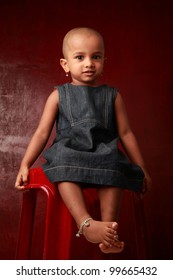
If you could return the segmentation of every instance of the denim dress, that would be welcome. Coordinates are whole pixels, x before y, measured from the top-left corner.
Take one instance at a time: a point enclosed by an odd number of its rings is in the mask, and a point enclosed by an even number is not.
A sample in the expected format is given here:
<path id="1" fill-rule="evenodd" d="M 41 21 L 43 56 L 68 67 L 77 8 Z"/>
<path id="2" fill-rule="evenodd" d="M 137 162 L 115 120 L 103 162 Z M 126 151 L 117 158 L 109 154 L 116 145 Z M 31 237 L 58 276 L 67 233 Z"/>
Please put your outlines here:
<path id="1" fill-rule="evenodd" d="M 131 163 L 118 146 L 119 135 L 117 129 L 115 117 L 114 104 L 117 95 L 117 91 L 115 88 L 103 85 L 97 87 L 72 85 L 70 82 L 57 87 L 59 95 L 59 109 L 56 124 L 57 135 L 51 147 L 44 152 L 44 156 L 46 160 L 42 167 L 45 174 L 51 182 L 69 181 L 80 183 L 81 187 L 93 187 L 98 188 L 101 186 L 113 186 L 125 189 L 129 189 L 135 191 L 140 191 L 143 183 L 144 174 L 140 167 Z"/>

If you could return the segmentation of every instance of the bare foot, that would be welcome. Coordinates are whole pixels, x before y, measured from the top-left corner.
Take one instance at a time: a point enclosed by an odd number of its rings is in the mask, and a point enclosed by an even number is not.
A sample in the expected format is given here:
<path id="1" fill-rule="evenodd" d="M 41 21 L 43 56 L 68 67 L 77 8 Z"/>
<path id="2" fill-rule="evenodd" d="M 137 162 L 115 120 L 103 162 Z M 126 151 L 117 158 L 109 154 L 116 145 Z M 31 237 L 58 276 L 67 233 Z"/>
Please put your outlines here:
<path id="1" fill-rule="evenodd" d="M 123 251 L 124 247 L 124 242 L 116 240 L 113 246 L 109 247 L 111 246 L 106 246 L 105 244 L 101 243 L 99 245 L 100 250 L 104 253 L 119 253 Z"/>
<path id="2" fill-rule="evenodd" d="M 86 239 L 91 242 L 94 243 L 99 243 L 103 244 L 106 248 L 109 247 L 114 246 L 115 240 L 115 236 L 117 235 L 117 231 L 118 225 L 116 222 L 104 222 L 92 220 L 89 221 L 89 226 L 83 228 L 83 233 Z"/>

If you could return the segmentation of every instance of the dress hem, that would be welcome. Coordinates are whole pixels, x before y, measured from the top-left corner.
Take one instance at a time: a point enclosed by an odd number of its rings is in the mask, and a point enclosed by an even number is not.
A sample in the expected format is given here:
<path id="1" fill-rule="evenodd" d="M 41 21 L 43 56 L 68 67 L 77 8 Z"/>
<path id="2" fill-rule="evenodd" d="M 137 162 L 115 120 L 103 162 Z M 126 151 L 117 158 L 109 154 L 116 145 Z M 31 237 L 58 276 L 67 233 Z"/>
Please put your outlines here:
<path id="1" fill-rule="evenodd" d="M 137 178 L 126 178 L 121 172 L 117 170 L 101 169 L 96 169 L 92 170 L 92 168 L 72 167 L 71 165 L 70 167 L 64 166 L 58 166 L 46 169 L 43 165 L 43 171 L 48 178 L 52 183 L 59 182 L 76 182 L 81 183 L 85 185 L 85 189 L 86 188 L 88 187 L 84 184 L 94 185 L 94 188 L 99 188 L 99 186 L 113 186 L 118 188 L 131 190 L 135 192 L 140 192 L 143 181 L 143 178 L 135 179 Z M 90 187 L 89 185 L 88 188 Z"/>

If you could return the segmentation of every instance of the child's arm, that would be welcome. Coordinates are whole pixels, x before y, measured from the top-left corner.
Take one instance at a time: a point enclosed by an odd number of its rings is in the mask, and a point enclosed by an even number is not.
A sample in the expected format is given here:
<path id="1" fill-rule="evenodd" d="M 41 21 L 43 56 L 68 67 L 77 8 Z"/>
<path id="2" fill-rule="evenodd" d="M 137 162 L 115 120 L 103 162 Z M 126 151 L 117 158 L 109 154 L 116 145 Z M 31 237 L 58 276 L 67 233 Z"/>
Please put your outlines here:
<path id="1" fill-rule="evenodd" d="M 50 94 L 50 95 L 47 100 L 44 108 L 43 113 L 38 126 L 27 148 L 24 156 L 20 166 L 20 170 L 19 171 L 16 179 L 15 186 L 18 189 L 23 189 L 25 184 L 26 185 L 28 181 L 29 169 L 36 160 L 44 148 L 47 142 L 51 132 L 57 115 L 58 109 L 58 94 L 57 89 Z"/>
<path id="2" fill-rule="evenodd" d="M 145 176 L 144 181 L 144 185 L 143 192 L 145 192 L 150 189 L 151 185 L 151 179 L 146 168 L 143 158 L 141 153 L 135 136 L 130 126 L 127 114 L 123 100 L 119 92 L 115 101 L 115 111 L 117 124 L 120 140 L 122 145 L 130 160 L 134 163 L 140 166 L 143 171 Z"/>

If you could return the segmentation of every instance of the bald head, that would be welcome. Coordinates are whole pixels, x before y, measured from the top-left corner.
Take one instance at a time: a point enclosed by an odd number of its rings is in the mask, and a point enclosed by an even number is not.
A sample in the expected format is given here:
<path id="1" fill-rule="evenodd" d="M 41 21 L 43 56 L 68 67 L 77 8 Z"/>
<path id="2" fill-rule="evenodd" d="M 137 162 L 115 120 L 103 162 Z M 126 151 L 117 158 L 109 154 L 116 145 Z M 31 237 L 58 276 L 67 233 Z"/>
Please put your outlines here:
<path id="1" fill-rule="evenodd" d="M 90 36 L 95 36 L 99 39 L 103 49 L 104 51 L 104 43 L 103 38 L 100 33 L 95 30 L 91 28 L 83 27 L 78 27 L 80 28 L 75 28 L 69 31 L 65 36 L 63 42 L 62 51 L 65 59 L 67 56 L 67 54 L 70 48 L 70 45 L 73 40 L 76 40 L 84 38 L 84 37 L 89 39 Z"/>

